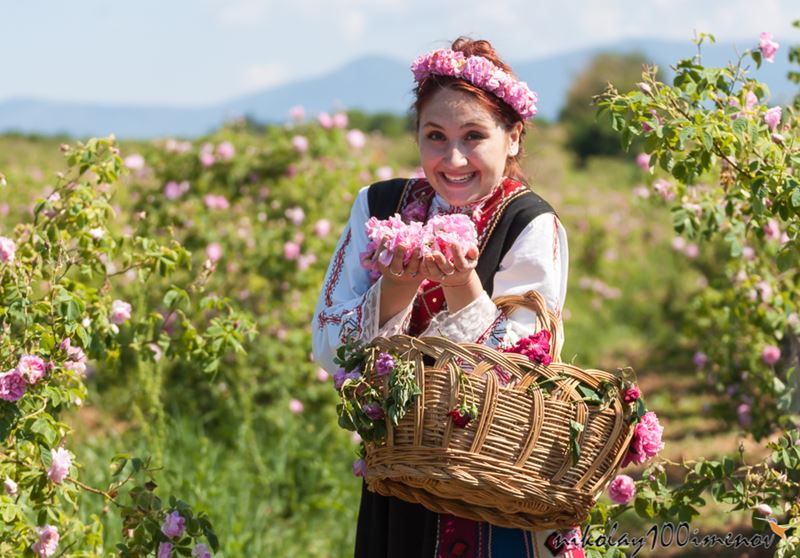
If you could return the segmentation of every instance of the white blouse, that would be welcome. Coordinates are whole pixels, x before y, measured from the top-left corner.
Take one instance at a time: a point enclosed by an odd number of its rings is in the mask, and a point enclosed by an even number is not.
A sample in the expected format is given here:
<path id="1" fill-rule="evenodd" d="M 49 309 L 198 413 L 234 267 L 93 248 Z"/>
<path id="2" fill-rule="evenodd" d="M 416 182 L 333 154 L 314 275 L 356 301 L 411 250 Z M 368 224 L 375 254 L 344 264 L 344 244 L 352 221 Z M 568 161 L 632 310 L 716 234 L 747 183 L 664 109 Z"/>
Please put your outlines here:
<path id="1" fill-rule="evenodd" d="M 379 335 L 390 336 L 407 331 L 412 304 L 391 318 L 380 328 L 378 322 L 382 277 L 372 283 L 368 271 L 361 266 L 359 256 L 366 248 L 368 241 L 365 224 L 370 217 L 367 196 L 367 186 L 360 190 L 352 208 L 350 218 L 340 238 L 328 269 L 312 320 L 312 342 L 315 361 L 330 373 L 337 369 L 333 361 L 336 350 L 350 334 L 366 342 Z M 568 268 L 568 249 L 566 231 L 554 213 L 546 213 L 535 218 L 524 228 L 502 260 L 493 282 L 493 296 L 520 294 L 533 289 L 542 294 L 549 309 L 560 317 L 566 295 Z M 501 318 L 500 312 L 485 291 L 481 296 L 461 310 L 451 314 L 446 308 L 434 316 L 429 326 L 420 336 L 439 335 L 457 342 L 475 341 L 483 338 L 487 344 L 501 340 L 513 343 L 521 337 L 534 333 L 535 313 L 520 308 L 507 318 Z M 454 211 L 437 193 L 432 201 L 428 216 Z M 563 341 L 563 330 L 560 325 L 559 346 Z"/>

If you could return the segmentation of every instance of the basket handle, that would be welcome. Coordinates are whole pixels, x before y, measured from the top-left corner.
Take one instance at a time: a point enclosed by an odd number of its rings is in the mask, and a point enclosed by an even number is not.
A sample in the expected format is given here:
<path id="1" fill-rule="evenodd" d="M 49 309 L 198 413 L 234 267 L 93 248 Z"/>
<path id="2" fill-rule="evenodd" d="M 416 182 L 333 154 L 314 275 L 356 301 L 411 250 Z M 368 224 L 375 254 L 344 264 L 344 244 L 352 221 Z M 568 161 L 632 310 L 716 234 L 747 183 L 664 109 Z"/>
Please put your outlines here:
<path id="1" fill-rule="evenodd" d="M 550 355 L 554 361 L 561 362 L 561 348 L 563 343 L 561 322 L 552 311 L 547 308 L 544 298 L 540 293 L 534 290 L 530 290 L 522 294 L 497 296 L 493 301 L 500 311 L 507 317 L 520 307 L 536 313 L 537 330 L 546 329 L 551 333 Z"/>

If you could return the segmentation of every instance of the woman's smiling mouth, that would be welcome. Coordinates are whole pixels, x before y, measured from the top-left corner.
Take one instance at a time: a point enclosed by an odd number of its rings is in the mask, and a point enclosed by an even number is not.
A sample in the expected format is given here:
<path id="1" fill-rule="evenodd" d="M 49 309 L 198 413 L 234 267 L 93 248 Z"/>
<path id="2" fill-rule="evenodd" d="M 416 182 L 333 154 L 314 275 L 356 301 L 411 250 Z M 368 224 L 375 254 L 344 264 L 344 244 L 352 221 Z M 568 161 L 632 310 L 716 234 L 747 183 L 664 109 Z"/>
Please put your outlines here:
<path id="1" fill-rule="evenodd" d="M 440 175 L 446 182 L 457 185 L 461 185 L 466 183 L 476 176 L 477 172 L 473 172 L 466 174 L 459 174 L 439 173 Z"/>

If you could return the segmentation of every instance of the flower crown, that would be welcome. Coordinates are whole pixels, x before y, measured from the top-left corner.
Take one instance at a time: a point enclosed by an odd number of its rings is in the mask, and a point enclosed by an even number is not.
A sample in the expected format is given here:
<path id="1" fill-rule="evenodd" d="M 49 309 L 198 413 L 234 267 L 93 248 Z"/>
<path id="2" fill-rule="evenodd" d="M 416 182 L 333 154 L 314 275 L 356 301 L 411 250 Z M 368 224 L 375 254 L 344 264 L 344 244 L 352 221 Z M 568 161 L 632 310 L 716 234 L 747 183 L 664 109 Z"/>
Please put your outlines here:
<path id="1" fill-rule="evenodd" d="M 472 56 L 466 57 L 462 52 L 449 49 L 438 49 L 417 58 L 410 67 L 417 83 L 432 75 L 450 76 L 462 79 L 471 83 L 477 87 L 493 94 L 501 99 L 515 110 L 523 120 L 529 119 L 538 112 L 535 104 L 538 100 L 536 93 L 530 90 L 525 82 L 519 81 L 484 57 L 480 56 Z"/>

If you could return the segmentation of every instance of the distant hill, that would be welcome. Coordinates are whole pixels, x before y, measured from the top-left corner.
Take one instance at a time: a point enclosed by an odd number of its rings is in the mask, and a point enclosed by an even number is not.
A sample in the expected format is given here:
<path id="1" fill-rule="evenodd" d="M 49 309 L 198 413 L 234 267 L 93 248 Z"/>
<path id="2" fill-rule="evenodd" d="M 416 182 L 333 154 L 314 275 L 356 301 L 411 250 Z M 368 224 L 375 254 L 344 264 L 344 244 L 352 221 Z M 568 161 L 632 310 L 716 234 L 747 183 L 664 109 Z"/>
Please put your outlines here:
<path id="1" fill-rule="evenodd" d="M 350 108 L 371 112 L 382 111 L 404 113 L 410 105 L 413 84 L 407 63 L 384 57 L 366 56 L 327 74 L 279 86 L 204 108 L 186 108 L 175 106 L 141 106 L 70 103 L 30 99 L 16 99 L 0 102 L 0 131 L 15 131 L 48 135 L 62 133 L 78 137 L 114 134 L 118 137 L 132 139 L 170 136 L 191 137 L 202 135 L 218 127 L 227 120 L 240 116 L 248 116 L 263 122 L 285 122 L 290 106 L 303 105 L 310 116 L 322 111 Z M 693 54 L 696 50 L 691 43 L 648 40 L 628 40 L 600 47 L 580 50 L 529 61 L 516 61 L 513 66 L 517 72 L 539 95 L 539 118 L 556 120 L 567 91 L 574 78 L 598 52 L 637 52 L 667 70 L 666 65 Z M 771 87 L 773 102 L 788 102 L 798 89 L 785 78 L 789 67 L 784 51 L 780 60 L 774 64 L 765 63 L 754 76 Z M 708 65 L 724 65 L 735 52 L 731 42 L 704 46 L 704 62 Z"/>

